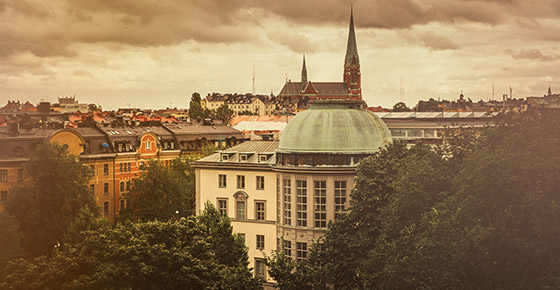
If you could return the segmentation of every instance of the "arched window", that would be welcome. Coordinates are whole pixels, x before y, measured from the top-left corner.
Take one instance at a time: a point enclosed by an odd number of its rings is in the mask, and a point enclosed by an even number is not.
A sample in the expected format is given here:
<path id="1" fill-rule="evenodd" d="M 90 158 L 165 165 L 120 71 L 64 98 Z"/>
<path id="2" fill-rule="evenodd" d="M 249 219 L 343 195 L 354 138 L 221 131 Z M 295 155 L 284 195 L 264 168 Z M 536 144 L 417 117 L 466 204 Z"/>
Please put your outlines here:
<path id="1" fill-rule="evenodd" d="M 247 201 L 248 195 L 246 192 L 242 191 L 238 191 L 232 196 L 234 196 L 236 207 L 236 218 L 239 219 L 247 219 Z"/>

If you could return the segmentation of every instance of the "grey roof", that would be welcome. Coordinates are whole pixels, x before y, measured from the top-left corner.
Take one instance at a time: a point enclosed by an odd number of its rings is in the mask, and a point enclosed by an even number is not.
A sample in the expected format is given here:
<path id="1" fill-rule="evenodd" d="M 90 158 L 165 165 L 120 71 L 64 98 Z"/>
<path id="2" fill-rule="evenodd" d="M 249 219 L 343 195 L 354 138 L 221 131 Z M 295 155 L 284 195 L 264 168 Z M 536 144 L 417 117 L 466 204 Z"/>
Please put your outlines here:
<path id="1" fill-rule="evenodd" d="M 269 165 L 275 163 L 275 156 L 274 152 L 278 146 L 278 141 L 248 141 L 200 159 L 194 163 L 210 163 L 239 164 L 264 164 Z M 259 154 L 267 154 L 267 160 L 264 162 L 259 161 Z M 227 160 L 222 161 L 221 155 L 229 152 Z M 245 154 L 250 156 L 248 156 L 247 160 L 241 161 L 240 156 Z"/>
<path id="2" fill-rule="evenodd" d="M 353 154 L 370 153 L 377 152 L 380 148 L 388 143 L 392 142 L 391 135 L 387 127 L 381 119 L 368 111 L 360 109 L 350 109 L 347 104 L 339 101 L 339 103 L 313 103 L 311 108 L 296 115 L 287 125 L 280 139 L 278 152 L 331 152 Z"/>

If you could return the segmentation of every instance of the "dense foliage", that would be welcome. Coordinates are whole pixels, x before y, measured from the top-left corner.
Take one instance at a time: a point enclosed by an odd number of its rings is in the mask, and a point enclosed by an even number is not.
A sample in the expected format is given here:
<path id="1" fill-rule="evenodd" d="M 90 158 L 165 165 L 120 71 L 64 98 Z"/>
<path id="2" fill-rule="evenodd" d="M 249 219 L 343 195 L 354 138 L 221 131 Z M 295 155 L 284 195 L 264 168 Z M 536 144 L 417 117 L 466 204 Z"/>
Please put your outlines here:
<path id="1" fill-rule="evenodd" d="M 18 224 L 16 220 L 11 216 L 4 211 L 0 211 L 0 270 L 4 268 L 9 261 L 19 257 L 23 257 L 23 252 L 20 246 L 21 235 L 18 231 Z"/>
<path id="2" fill-rule="evenodd" d="M 61 238 L 69 224 L 76 218 L 83 207 L 87 207 L 98 215 L 98 210 L 94 196 L 88 185 L 91 174 L 88 168 L 80 163 L 75 155 L 70 154 L 65 147 L 56 144 L 42 143 L 35 149 L 26 165 L 26 173 L 32 178 L 29 186 L 16 188 L 11 191 L 10 199 L 6 206 L 8 213 L 14 216 L 19 224 L 19 230 L 23 236 L 21 245 L 29 257 L 51 254 L 53 248 Z"/>
<path id="3" fill-rule="evenodd" d="M 112 228 L 99 221 L 88 211 L 83 211 L 77 221 L 73 223 L 64 241 L 50 259 L 43 256 L 30 262 L 19 260 L 13 262 L 5 269 L 0 289 L 171 289 L 260 289 L 261 281 L 252 277 L 252 273 L 248 267 L 247 250 L 240 238 L 234 235 L 228 218 L 220 215 L 212 205 L 208 204 L 200 217 L 183 218 L 166 222 L 155 221 L 142 223 L 125 223 Z"/>
<path id="4" fill-rule="evenodd" d="M 496 126 L 481 130 L 479 134 L 466 133 L 453 136 L 446 145 L 438 148 L 419 146 L 408 147 L 399 143 L 393 144 L 374 157 L 367 159 L 359 165 L 356 187 L 352 194 L 351 212 L 332 224 L 325 238 L 322 252 L 317 252 L 318 261 L 314 261 L 320 274 L 310 275 L 305 266 L 296 268 L 295 274 L 284 276 L 280 289 L 295 289 L 286 280 L 307 274 L 307 288 L 320 289 L 326 285 L 334 285 L 336 289 L 556 289 L 560 287 L 560 252 L 556 250 L 560 240 L 560 135 L 560 116 L 548 115 L 523 115 L 505 120 Z M 281 271 L 288 263 L 275 258 L 271 263 L 271 273 L 287 273 Z"/>
<path id="5" fill-rule="evenodd" d="M 129 194 L 127 194 L 128 204 L 128 208 L 122 212 L 121 219 L 148 220 L 158 220 L 165 221 L 172 218 L 185 217 L 194 214 L 195 177 L 193 169 L 188 162 L 177 157 L 167 166 L 156 160 L 150 160 L 145 167 L 142 168 L 143 172 L 138 178 L 134 180 L 132 188 Z"/>

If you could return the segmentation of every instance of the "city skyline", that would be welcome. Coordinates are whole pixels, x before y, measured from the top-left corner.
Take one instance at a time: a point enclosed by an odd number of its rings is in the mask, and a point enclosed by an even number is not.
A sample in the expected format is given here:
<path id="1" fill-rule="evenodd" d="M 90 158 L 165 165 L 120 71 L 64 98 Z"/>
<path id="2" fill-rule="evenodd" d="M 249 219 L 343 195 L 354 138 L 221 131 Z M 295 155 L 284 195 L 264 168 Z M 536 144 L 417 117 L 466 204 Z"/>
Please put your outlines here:
<path id="1" fill-rule="evenodd" d="M 62 0 L 45 3 L 30 1 L 0 1 L 0 18 L 3 24 L 0 30 L 0 96 L 3 104 L 9 100 L 37 102 L 41 100 L 56 102 L 58 97 L 74 95 L 81 102 L 100 104 L 105 110 L 129 106 L 148 108 L 187 107 L 191 93 L 243 93 L 252 91 L 254 70 L 256 94 L 278 94 L 287 79 L 300 81 L 302 54 L 306 55 L 308 75 L 311 81 L 342 81 L 344 58 L 350 13 L 350 1 L 227 1 L 122 1 L 115 3 L 100 1 L 71 2 Z M 463 91 L 466 97 L 476 100 L 491 98 L 493 84 L 495 100 L 512 91 L 515 98 L 545 94 L 550 84 L 554 93 L 560 90 L 560 79 L 556 68 L 560 62 L 560 19 L 560 0 L 537 1 L 496 0 L 480 1 L 378 1 L 353 1 L 358 51 L 361 63 L 363 98 L 369 105 L 389 107 L 402 100 L 412 108 L 420 99 L 437 98 L 454 99 Z M 401 97 L 401 78 L 404 79 L 404 98 Z"/>

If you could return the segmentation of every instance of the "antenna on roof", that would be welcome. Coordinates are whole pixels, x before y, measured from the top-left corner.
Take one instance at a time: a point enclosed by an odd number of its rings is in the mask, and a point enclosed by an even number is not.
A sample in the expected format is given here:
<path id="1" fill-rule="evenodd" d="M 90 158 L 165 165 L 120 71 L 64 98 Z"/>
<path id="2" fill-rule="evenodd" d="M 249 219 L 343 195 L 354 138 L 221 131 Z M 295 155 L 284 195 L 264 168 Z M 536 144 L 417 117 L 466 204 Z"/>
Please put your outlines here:
<path id="1" fill-rule="evenodd" d="M 255 92 L 255 65 L 253 65 L 253 71 L 252 86 L 253 84 L 252 88 L 252 92 L 254 96 Z"/>
<path id="2" fill-rule="evenodd" d="M 496 84 L 492 83 L 492 100 L 495 100 L 495 85 Z"/>

